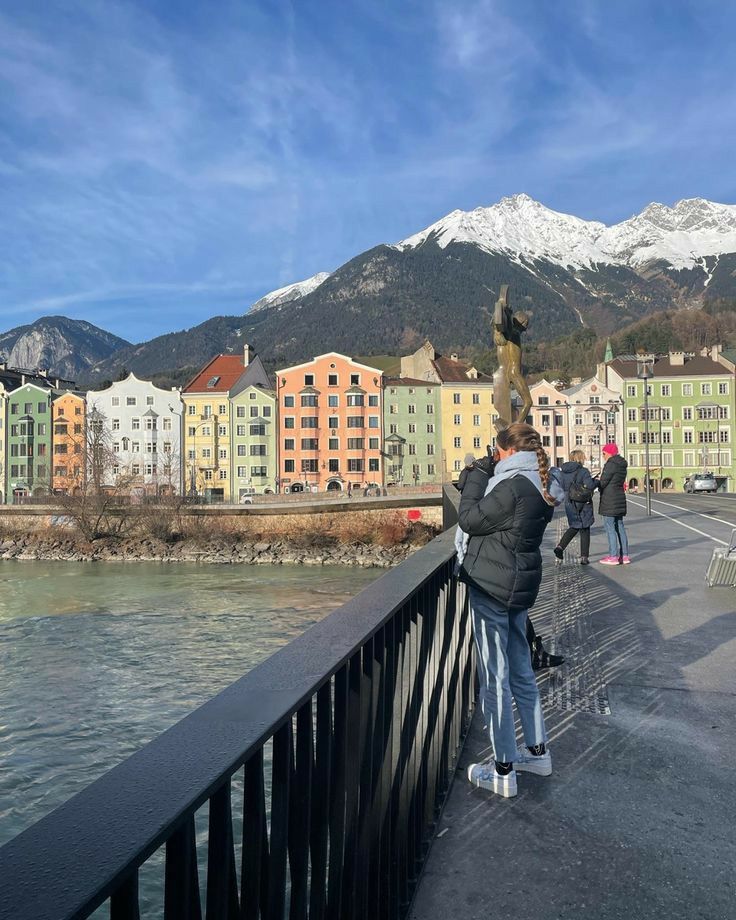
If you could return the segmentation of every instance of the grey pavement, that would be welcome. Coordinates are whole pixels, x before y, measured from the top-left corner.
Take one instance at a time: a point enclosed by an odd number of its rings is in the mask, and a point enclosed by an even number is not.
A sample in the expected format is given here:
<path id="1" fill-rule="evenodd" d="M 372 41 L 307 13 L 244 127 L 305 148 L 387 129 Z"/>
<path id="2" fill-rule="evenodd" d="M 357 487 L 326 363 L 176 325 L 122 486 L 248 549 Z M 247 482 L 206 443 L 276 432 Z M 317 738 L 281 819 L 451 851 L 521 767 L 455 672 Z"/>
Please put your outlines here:
<path id="1" fill-rule="evenodd" d="M 627 522 L 634 564 L 625 567 L 581 566 L 570 556 L 562 566 L 546 565 L 543 589 L 533 614 L 538 630 L 569 658 L 563 668 L 540 677 L 554 766 L 552 778 L 519 774 L 519 797 L 507 801 L 470 785 L 464 776 L 467 765 L 491 756 L 482 719 L 476 714 L 410 916 L 414 920 L 456 916 L 467 920 L 511 917 L 515 920 L 650 918 L 723 920 L 736 917 L 736 783 L 734 731 L 736 727 L 736 589 L 707 589 L 703 576 L 715 541 L 682 525 L 687 524 L 718 540 L 727 539 L 736 504 L 721 524 L 696 516 L 683 496 L 676 497 L 680 510 L 654 505 L 662 514 L 647 518 L 639 504 L 631 504 Z M 593 532 L 593 549 L 604 555 L 604 536 L 599 526 Z M 553 522 L 545 547 L 549 559 L 556 530 Z"/>

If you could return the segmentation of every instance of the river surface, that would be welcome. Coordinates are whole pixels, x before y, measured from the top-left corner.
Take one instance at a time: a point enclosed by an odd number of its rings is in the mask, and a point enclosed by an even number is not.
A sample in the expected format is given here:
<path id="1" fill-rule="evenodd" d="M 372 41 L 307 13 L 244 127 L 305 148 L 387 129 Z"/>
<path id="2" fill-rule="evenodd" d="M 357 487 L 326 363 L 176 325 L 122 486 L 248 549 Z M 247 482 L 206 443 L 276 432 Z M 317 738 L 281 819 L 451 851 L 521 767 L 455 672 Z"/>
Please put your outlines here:
<path id="1" fill-rule="evenodd" d="M 1 561 L 0 566 L 0 846 L 142 746 L 382 574 L 380 570 L 343 567 L 229 566 Z"/>

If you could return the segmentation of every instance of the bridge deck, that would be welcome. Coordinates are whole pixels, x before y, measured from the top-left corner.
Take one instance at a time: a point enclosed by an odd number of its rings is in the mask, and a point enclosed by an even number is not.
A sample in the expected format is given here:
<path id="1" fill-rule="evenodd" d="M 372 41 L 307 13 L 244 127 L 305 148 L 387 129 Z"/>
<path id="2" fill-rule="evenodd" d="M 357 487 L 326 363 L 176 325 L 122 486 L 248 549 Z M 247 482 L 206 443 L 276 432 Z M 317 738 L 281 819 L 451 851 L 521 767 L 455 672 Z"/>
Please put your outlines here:
<path id="1" fill-rule="evenodd" d="M 736 841 L 733 826 L 736 804 L 733 733 L 736 722 L 736 590 L 707 588 L 702 578 L 712 549 L 729 539 L 729 526 L 736 526 L 736 498 L 678 496 L 652 504 L 658 514 L 646 519 L 642 499 L 634 499 L 627 520 L 634 564 L 626 567 L 578 566 L 572 560 L 557 568 L 549 564 L 535 617 L 536 627 L 570 657 L 564 668 L 540 679 L 556 772 L 548 779 L 520 773 L 518 798 L 506 801 L 468 785 L 463 768 L 489 756 L 487 736 L 477 713 L 411 915 L 413 920 L 455 916 L 468 920 L 513 916 L 516 920 L 638 918 L 729 918 L 734 916 Z M 603 549 L 605 539 L 599 526 L 593 532 L 593 549 Z M 550 532 L 546 557 L 550 558 L 554 534 Z"/>

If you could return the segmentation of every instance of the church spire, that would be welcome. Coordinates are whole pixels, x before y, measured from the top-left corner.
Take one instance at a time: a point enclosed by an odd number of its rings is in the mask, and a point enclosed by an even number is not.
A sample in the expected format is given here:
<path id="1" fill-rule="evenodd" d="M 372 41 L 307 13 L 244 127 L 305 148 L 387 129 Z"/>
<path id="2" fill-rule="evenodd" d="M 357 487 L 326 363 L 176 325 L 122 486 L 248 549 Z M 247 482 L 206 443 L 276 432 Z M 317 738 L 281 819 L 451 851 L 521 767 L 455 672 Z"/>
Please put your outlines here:
<path id="1" fill-rule="evenodd" d="M 610 336 L 607 340 L 606 348 L 604 357 L 604 361 L 607 363 L 613 360 L 614 357 L 611 343 Z"/>

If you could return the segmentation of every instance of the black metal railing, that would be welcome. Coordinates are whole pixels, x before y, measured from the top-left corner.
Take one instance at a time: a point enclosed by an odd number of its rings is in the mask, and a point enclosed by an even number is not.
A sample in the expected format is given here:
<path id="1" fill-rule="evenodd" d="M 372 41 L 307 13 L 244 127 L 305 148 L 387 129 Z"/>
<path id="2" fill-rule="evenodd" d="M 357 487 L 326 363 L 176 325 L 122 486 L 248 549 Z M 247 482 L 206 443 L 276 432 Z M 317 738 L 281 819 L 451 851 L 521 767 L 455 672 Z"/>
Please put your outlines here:
<path id="1" fill-rule="evenodd" d="M 107 901 L 111 920 L 136 920 L 140 917 L 139 870 L 153 854 L 163 859 L 162 901 L 150 915 L 171 920 L 212 920 L 402 918 L 407 912 L 473 707 L 474 681 L 469 614 L 464 588 L 453 578 L 454 550 L 449 530 L 89 787 L 0 849 L 0 919 L 9 920 L 65 920 L 87 917 Z M 207 832 L 196 834 L 195 813 L 208 804 Z"/>

